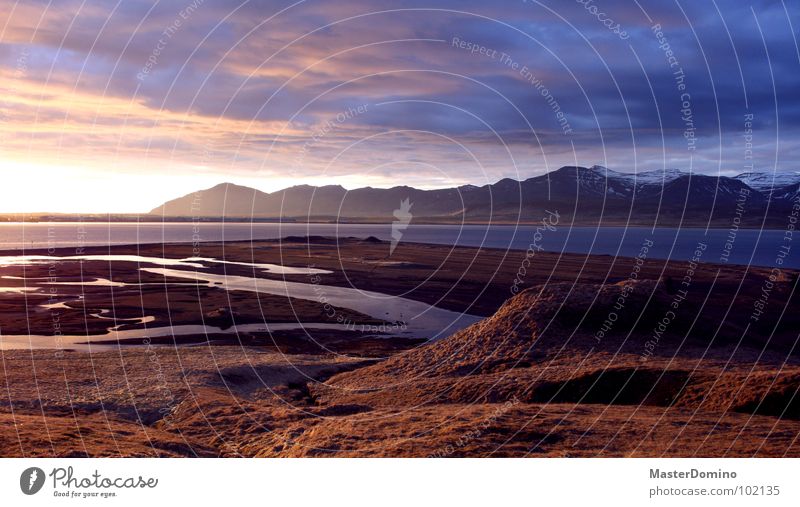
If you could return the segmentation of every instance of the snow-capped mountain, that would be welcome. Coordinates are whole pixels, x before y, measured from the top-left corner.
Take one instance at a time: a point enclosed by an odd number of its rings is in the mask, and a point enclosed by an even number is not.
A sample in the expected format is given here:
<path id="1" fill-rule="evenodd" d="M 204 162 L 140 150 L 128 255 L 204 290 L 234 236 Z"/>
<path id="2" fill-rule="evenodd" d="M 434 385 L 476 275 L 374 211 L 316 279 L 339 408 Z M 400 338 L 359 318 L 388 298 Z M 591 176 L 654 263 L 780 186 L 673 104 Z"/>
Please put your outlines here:
<path id="1" fill-rule="evenodd" d="M 690 174 L 678 169 L 653 170 L 630 173 L 615 171 L 602 166 L 595 165 L 586 170 L 597 178 L 596 187 L 603 187 L 607 185 L 607 193 L 612 195 L 637 196 L 658 191 L 666 185 L 681 177 Z"/>
<path id="2" fill-rule="evenodd" d="M 733 177 L 745 183 L 753 189 L 763 192 L 769 192 L 772 190 L 799 184 L 800 182 L 800 172 L 795 171 L 791 172 L 748 172 L 742 173 Z"/>
<path id="3" fill-rule="evenodd" d="M 658 170 L 644 171 L 629 173 L 614 171 L 601 166 L 593 166 L 588 170 L 605 175 L 610 179 L 617 181 L 623 181 L 627 182 L 631 185 L 662 185 L 670 182 L 678 178 L 690 174 L 679 169 L 672 168 L 663 170 Z"/>
<path id="4" fill-rule="evenodd" d="M 577 179 L 577 185 L 585 194 L 601 195 L 605 194 L 605 201 L 616 198 L 634 199 L 636 203 L 646 204 L 650 202 L 677 209 L 690 208 L 715 204 L 734 203 L 743 188 L 748 188 L 748 184 L 733 178 L 690 173 L 677 169 L 656 170 L 633 173 L 625 173 L 611 170 L 601 166 L 595 166 L 588 168 L 572 168 Z M 760 193 L 748 199 L 753 203 L 761 203 L 763 199 Z M 563 172 L 563 168 L 550 175 Z"/>
<path id="5" fill-rule="evenodd" d="M 565 176 L 570 177 L 570 173 L 573 171 L 578 184 L 581 189 L 601 195 L 606 195 L 612 197 L 630 197 L 633 193 L 636 187 L 632 183 L 627 174 L 611 170 L 601 166 L 595 166 L 588 168 L 577 167 L 573 168 L 563 168 L 550 174 L 566 172 Z"/>
<path id="6" fill-rule="evenodd" d="M 461 218 L 486 221 L 500 217 L 506 221 L 541 216 L 544 210 L 557 210 L 561 213 L 589 220 L 600 218 L 627 223 L 632 219 L 644 221 L 663 218 L 677 223 L 687 218 L 702 223 L 705 217 L 711 217 L 726 225 L 740 207 L 741 195 L 746 195 L 746 218 L 760 225 L 759 216 L 767 216 L 776 223 L 784 224 L 787 211 L 800 193 L 800 173 L 767 174 L 750 173 L 732 177 L 705 175 L 673 169 L 625 173 L 598 166 L 588 167 L 566 166 L 559 169 L 521 181 L 508 178 L 483 186 L 466 185 L 452 188 L 425 190 L 409 187 L 345 189 L 339 186 L 314 187 L 301 185 L 269 194 L 227 183 L 204 191 L 202 216 L 302 217 L 390 218 L 400 202 L 410 199 L 415 217 Z M 164 204 L 150 213 L 164 216 L 191 216 L 194 196 L 190 194 Z"/>

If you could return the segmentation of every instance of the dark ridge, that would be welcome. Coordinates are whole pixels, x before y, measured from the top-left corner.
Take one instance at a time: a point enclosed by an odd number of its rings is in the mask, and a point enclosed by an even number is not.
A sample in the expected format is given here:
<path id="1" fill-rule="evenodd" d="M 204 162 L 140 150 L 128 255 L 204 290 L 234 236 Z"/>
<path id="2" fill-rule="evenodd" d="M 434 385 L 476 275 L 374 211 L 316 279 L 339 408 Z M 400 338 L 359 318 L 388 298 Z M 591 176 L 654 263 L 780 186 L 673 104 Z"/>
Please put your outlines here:
<path id="1" fill-rule="evenodd" d="M 370 236 L 362 240 L 363 243 L 378 244 L 383 243 L 383 241 L 374 236 Z"/>

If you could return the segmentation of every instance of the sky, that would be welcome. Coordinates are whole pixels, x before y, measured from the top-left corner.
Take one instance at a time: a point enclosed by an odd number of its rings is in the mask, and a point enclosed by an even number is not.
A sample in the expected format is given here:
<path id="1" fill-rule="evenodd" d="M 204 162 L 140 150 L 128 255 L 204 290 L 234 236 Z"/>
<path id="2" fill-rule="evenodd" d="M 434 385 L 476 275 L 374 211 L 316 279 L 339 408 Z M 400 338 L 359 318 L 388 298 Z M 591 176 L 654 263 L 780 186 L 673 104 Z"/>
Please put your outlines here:
<path id="1" fill-rule="evenodd" d="M 494 2 L 463 0 L 332 0 L 286 1 L 258 0 L 83 1 L 1 0 L 0 27 L 0 212 L 143 213 L 164 201 L 225 181 L 272 191 L 296 184 L 388 187 L 399 185 L 432 188 L 491 183 L 505 177 L 525 179 L 568 165 L 602 165 L 618 171 L 635 172 L 673 168 L 728 177 L 746 171 L 783 172 L 800 170 L 800 51 L 797 44 L 800 8 L 786 1 L 503 0 Z"/>

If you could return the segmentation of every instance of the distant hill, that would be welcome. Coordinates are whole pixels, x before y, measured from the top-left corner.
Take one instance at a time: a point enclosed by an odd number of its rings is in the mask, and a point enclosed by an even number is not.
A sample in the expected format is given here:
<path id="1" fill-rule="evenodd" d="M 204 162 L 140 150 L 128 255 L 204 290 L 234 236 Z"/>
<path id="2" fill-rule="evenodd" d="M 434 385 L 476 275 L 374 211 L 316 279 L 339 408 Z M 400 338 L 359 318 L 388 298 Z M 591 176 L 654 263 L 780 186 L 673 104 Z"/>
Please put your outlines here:
<path id="1" fill-rule="evenodd" d="M 745 173 L 732 178 L 687 173 L 676 169 L 642 172 L 636 174 L 619 172 L 598 166 L 588 167 L 567 166 L 546 174 L 521 181 L 506 179 L 480 187 L 472 185 L 434 190 L 422 190 L 406 186 L 399 186 L 386 189 L 367 187 L 349 190 L 337 185 L 316 187 L 307 185 L 296 186 L 271 193 L 229 183 L 225 183 L 171 200 L 152 210 L 149 214 L 164 217 L 183 217 L 245 219 L 337 220 L 341 221 L 390 220 L 402 201 L 408 198 L 414 220 L 437 222 L 536 222 L 548 209 L 575 221 L 616 223 L 703 224 L 709 222 L 722 225 L 740 213 L 743 224 L 758 226 L 763 222 L 782 227 L 794 199 L 800 198 L 800 173 Z"/>

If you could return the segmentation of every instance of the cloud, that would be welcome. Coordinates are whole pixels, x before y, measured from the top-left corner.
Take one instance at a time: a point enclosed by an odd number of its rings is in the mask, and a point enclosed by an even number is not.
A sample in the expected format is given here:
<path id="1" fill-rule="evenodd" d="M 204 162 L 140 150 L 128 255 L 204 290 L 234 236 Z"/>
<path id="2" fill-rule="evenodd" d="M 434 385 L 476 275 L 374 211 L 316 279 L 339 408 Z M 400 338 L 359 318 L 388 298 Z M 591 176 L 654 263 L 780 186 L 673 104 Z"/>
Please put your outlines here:
<path id="1" fill-rule="evenodd" d="M 155 172 L 141 160 L 166 164 L 187 181 L 177 192 L 194 190 L 193 174 L 261 183 L 267 190 L 277 181 L 313 181 L 331 178 L 357 182 L 359 174 L 375 185 L 405 184 L 431 187 L 450 181 L 483 183 L 495 177 L 530 177 L 563 164 L 604 164 L 630 171 L 676 166 L 701 172 L 734 174 L 742 167 L 744 114 L 753 114 L 757 169 L 797 170 L 799 113 L 800 54 L 796 48 L 798 11 L 780 1 L 693 3 L 640 2 L 641 10 L 624 1 L 596 0 L 599 16 L 578 2 L 556 1 L 492 3 L 472 1 L 253 1 L 119 2 L 28 2 L 3 1 L 0 87 L 6 92 L 0 110 L 3 155 L 7 160 L 68 163 L 99 171 L 111 163 L 127 174 Z M 330 134 L 310 144 L 315 132 L 333 120 L 337 125 Z M 368 111 L 336 123 L 337 115 L 365 105 Z M 697 140 L 693 150 L 686 149 L 688 124 Z M 616 23 L 628 36 L 624 40 L 607 27 Z"/>

